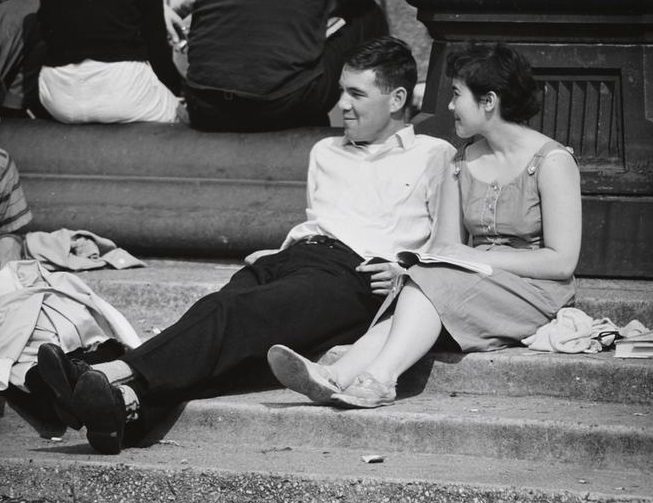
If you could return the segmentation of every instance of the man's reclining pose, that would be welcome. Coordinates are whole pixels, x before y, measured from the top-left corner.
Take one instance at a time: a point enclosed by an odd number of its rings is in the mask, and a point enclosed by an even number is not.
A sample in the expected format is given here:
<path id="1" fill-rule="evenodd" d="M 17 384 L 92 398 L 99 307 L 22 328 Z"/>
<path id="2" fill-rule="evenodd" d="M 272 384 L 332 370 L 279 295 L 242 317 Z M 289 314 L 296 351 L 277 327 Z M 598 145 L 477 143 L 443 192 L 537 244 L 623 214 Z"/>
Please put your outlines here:
<path id="1" fill-rule="evenodd" d="M 403 120 L 416 80 L 416 65 L 408 45 L 397 39 L 386 37 L 365 43 L 353 52 L 342 71 L 340 107 L 344 118 L 345 136 L 320 140 L 311 151 L 309 164 L 307 220 L 291 230 L 279 251 L 255 254 L 224 288 L 199 300 L 173 325 L 116 361 L 90 367 L 70 362 L 52 346 L 41 347 L 38 363 L 45 381 L 55 390 L 60 406 L 66 408 L 86 425 L 88 442 L 103 454 L 121 451 L 126 422 L 142 420 L 150 404 L 175 403 L 218 394 L 216 388 L 227 372 L 248 361 L 259 360 L 263 366 L 269 346 L 282 343 L 304 354 L 355 341 L 366 331 L 394 275 L 392 264 L 360 265 L 365 259 L 378 256 L 390 259 L 401 249 L 417 250 L 426 245 L 437 219 L 438 190 L 455 151 L 446 141 L 416 134 Z"/>

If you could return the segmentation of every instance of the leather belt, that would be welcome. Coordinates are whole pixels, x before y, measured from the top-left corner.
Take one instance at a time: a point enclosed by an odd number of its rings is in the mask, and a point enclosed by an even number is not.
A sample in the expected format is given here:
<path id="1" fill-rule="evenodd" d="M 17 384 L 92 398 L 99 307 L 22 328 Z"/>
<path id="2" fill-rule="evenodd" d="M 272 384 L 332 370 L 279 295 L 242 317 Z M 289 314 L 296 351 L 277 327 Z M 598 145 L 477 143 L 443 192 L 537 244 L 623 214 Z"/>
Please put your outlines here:
<path id="1" fill-rule="evenodd" d="M 339 240 L 330 237 L 325 235 L 312 235 L 301 239 L 296 242 L 297 245 L 319 245 L 326 246 L 333 249 L 338 249 L 352 253 L 357 254 L 349 247 L 345 244 Z"/>

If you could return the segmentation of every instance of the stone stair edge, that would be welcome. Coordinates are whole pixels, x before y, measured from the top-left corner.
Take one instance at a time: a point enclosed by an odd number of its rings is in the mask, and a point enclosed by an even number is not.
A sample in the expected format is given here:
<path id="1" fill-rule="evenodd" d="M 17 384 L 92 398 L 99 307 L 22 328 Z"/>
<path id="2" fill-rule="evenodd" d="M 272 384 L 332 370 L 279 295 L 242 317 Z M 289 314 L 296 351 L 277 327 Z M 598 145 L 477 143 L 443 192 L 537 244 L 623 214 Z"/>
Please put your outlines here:
<path id="1" fill-rule="evenodd" d="M 20 422 L 13 412 L 0 422 L 0 433 L 5 428 L 16 428 L 16 434 L 6 438 L 0 457 L 0 495 L 6 494 L 9 487 L 15 497 L 49 497 L 69 499 L 72 485 L 78 501 L 169 501 L 172 495 L 178 501 L 268 501 L 263 494 L 256 493 L 256 486 L 246 485 L 249 492 L 233 499 L 225 499 L 229 493 L 215 492 L 217 487 L 224 487 L 228 479 L 255 480 L 268 491 L 269 501 L 379 501 L 457 501 L 516 502 L 653 501 L 653 482 L 648 471 L 616 468 L 597 469 L 573 463 L 553 463 L 537 460 L 499 459 L 477 456 L 389 451 L 372 447 L 345 449 L 334 446 L 317 449 L 268 442 L 263 439 L 257 444 L 215 444 L 205 437 L 168 435 L 165 440 L 146 449 L 126 449 L 120 455 L 108 457 L 96 454 L 86 443 L 82 432 L 70 432 L 57 442 L 39 438 Z M 314 493 L 298 498 L 291 497 L 292 488 L 315 483 Z M 367 454 L 382 455 L 384 463 L 364 464 L 360 457 Z M 351 487 L 356 490 L 339 495 L 328 493 L 333 484 L 342 488 Z M 108 483 L 112 488 L 110 494 L 103 493 Z M 376 485 L 385 490 L 376 492 Z M 252 499 L 242 499 L 247 493 Z M 145 494 L 155 486 L 156 491 Z"/>
<path id="2" fill-rule="evenodd" d="M 431 454 L 482 455 L 487 457 L 575 463 L 599 469 L 611 468 L 653 470 L 653 420 L 648 406 L 595 403 L 580 403 L 560 398 L 542 397 L 495 397 L 461 394 L 453 398 L 447 395 L 412 397 L 398 401 L 396 405 L 376 410 L 350 411 L 308 404 L 303 397 L 295 397 L 291 392 L 279 391 L 226 396 L 190 402 L 165 438 L 180 439 L 197 437 L 217 446 L 223 443 L 268 443 L 279 446 L 323 448 L 333 447 L 366 449 Z"/>
<path id="3" fill-rule="evenodd" d="M 502 397 L 471 393 L 435 393 L 430 396 L 400 393 L 394 405 L 372 409 L 344 409 L 325 404 L 312 403 L 307 397 L 287 389 L 275 387 L 270 389 L 237 391 L 210 398 L 192 400 L 186 404 L 185 411 L 192 410 L 196 413 L 215 410 L 216 407 L 258 409 L 273 412 L 293 410 L 319 417 L 331 414 L 343 417 L 372 418 L 381 416 L 404 417 L 409 414 L 415 418 L 434 416 L 460 419 L 464 415 L 471 417 L 500 417 L 520 421 L 527 416 L 535 423 L 542 421 L 591 425 L 595 427 L 603 425 L 629 428 L 628 421 L 653 436 L 653 411 L 641 404 L 624 404 L 576 401 L 563 397 L 530 396 L 514 397 Z"/>
<path id="4" fill-rule="evenodd" d="M 218 259 L 212 260 L 198 259 L 142 258 L 147 267 L 121 270 L 105 269 L 78 272 L 80 276 L 98 282 L 132 282 L 136 283 L 152 281 L 180 284 L 215 284 L 207 275 L 207 271 L 213 271 L 222 277 L 233 274 L 244 265 L 244 261 L 237 259 Z M 647 294 L 651 295 L 650 299 L 653 303 L 653 280 L 643 279 L 626 279 L 587 277 L 578 277 L 577 282 L 579 293 L 622 292 L 627 292 Z"/>
<path id="5" fill-rule="evenodd" d="M 39 459 L 5 459 L 5 465 L 0 467 L 0 494 L 5 491 L 4 484 L 22 501 L 30 501 L 34 498 L 66 498 L 70 496 L 71 487 L 75 487 L 75 497 L 101 502 L 146 501 L 150 503 L 176 501 L 209 503 L 214 502 L 275 502 L 337 501 L 341 503 L 413 502 L 424 501 L 454 503 L 481 501 L 485 503 L 583 503 L 590 501 L 597 503 L 653 503 L 645 474 L 618 474 L 615 483 L 589 484 L 584 468 L 564 466 L 553 469 L 549 466 L 546 473 L 553 480 L 577 477 L 568 487 L 561 483 L 556 487 L 531 481 L 533 469 L 530 463 L 520 463 L 522 471 L 516 471 L 513 464 L 507 466 L 492 459 L 493 469 L 473 465 L 479 471 L 484 468 L 485 476 L 503 476 L 510 469 L 515 476 L 506 482 L 485 482 L 450 480 L 446 477 L 406 479 L 395 473 L 390 477 L 371 475 L 360 469 L 350 471 L 349 475 L 339 476 L 300 469 L 294 472 L 213 467 L 209 468 L 187 465 L 174 469 L 130 463 L 107 464 L 84 461 L 67 462 L 57 461 L 45 462 Z M 428 460 L 430 465 L 440 462 L 436 468 L 444 471 L 451 468 L 451 457 L 437 455 Z M 301 466 L 312 459 L 304 454 L 296 464 Z M 590 471 L 595 478 L 605 477 L 604 472 Z M 518 482 L 530 476 L 531 480 L 525 487 Z M 112 492 L 106 493 L 106 483 L 111 483 Z M 351 455 L 354 460 L 359 456 Z"/>

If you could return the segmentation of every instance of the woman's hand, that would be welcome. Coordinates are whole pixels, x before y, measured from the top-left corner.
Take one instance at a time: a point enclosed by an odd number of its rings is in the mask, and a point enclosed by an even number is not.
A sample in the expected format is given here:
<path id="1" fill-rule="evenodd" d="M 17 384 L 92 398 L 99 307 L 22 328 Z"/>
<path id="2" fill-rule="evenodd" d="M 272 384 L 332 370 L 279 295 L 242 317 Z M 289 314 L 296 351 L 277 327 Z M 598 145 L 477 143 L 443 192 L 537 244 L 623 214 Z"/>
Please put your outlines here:
<path id="1" fill-rule="evenodd" d="M 179 44 L 180 40 L 179 33 L 183 33 L 185 30 L 184 24 L 182 18 L 168 5 L 165 2 L 163 7 L 164 13 L 164 19 L 167 32 L 170 40 L 173 45 Z"/>
<path id="2" fill-rule="evenodd" d="M 184 39 L 189 29 L 183 19 L 191 10 L 195 0 L 163 0 L 164 19 L 167 31 L 171 42 L 175 45 L 179 44 L 180 40 L 180 33 Z"/>
<path id="3" fill-rule="evenodd" d="M 398 283 L 398 278 L 406 271 L 396 262 L 368 263 L 364 262 L 355 269 L 359 272 L 371 275 L 370 280 L 371 287 L 374 294 L 384 295 L 388 295 Z"/>

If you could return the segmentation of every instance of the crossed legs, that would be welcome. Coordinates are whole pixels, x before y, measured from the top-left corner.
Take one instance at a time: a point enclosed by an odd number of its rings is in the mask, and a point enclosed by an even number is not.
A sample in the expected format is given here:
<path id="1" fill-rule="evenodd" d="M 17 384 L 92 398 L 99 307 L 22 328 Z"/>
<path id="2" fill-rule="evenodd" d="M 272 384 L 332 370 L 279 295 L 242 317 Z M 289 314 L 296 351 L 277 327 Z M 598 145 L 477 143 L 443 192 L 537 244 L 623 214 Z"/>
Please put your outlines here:
<path id="1" fill-rule="evenodd" d="M 337 361 L 321 370 L 298 355 L 289 354 L 285 361 L 268 358 L 273 370 L 278 377 L 287 374 L 277 367 L 291 363 L 296 367 L 308 369 L 305 373 L 308 379 L 321 375 L 328 375 L 340 391 L 332 394 L 329 399 L 345 405 L 357 407 L 375 407 L 393 403 L 395 396 L 395 384 L 399 376 L 426 354 L 440 336 L 442 325 L 439 315 L 429 300 L 417 285 L 410 280 L 399 295 L 394 316 L 384 320 L 368 330 L 366 334 L 357 340 L 348 352 Z M 291 379 L 288 383 L 281 379 L 282 383 L 299 392 L 310 387 Z M 326 389 L 323 393 L 311 396 L 325 397 Z"/>

